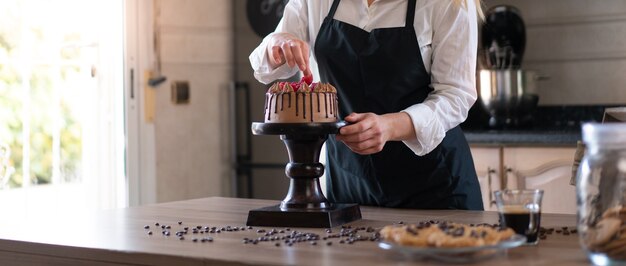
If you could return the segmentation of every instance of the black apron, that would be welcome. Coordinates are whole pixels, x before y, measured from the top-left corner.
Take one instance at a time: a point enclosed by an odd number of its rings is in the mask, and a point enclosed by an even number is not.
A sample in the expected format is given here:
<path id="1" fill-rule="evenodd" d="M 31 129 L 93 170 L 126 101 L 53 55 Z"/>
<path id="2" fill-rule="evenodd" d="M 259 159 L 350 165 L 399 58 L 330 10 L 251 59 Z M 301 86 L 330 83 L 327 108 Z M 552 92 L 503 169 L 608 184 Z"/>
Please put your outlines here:
<path id="1" fill-rule="evenodd" d="M 381 152 L 363 156 L 352 152 L 347 146 L 331 137 L 327 140 L 327 193 L 329 200 L 339 203 L 355 203 L 377 206 L 426 209 L 464 209 L 483 210 L 481 193 L 469 147 L 460 128 L 456 127 L 447 132 L 441 144 L 426 156 L 416 156 L 404 143 L 397 141 L 387 142 Z M 375 29 L 369 32 L 333 18 L 340 1 L 335 0 L 319 31 L 314 49 L 319 68 L 321 81 L 330 83 L 337 87 L 339 100 L 339 114 L 341 119 L 353 112 L 361 113 L 368 112 L 379 114 L 398 112 L 414 104 L 423 102 L 432 89 L 430 75 L 425 69 L 413 25 L 416 1 L 409 0 L 405 27 Z"/>

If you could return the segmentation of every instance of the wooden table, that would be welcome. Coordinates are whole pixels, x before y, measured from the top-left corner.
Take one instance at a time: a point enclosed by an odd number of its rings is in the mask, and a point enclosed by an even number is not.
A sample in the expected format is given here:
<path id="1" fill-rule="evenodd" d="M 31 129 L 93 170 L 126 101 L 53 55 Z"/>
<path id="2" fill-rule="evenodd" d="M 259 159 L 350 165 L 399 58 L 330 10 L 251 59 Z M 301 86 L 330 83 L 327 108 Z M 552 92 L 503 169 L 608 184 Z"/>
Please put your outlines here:
<path id="1" fill-rule="evenodd" d="M 44 220 L 35 220 L 16 222 L 9 225 L 0 223 L 0 265 L 222 265 L 247 265 L 252 264 L 275 265 L 385 265 L 393 264 L 412 265 L 441 264 L 431 261 L 412 261 L 392 252 L 380 249 L 375 242 L 365 241 L 348 244 L 340 244 L 337 239 L 332 239 L 333 245 L 327 246 L 325 241 L 320 241 L 315 245 L 305 242 L 289 246 L 282 244 L 277 247 L 274 242 L 263 242 L 256 244 L 244 244 L 242 239 L 259 237 L 258 229 L 271 229 L 256 227 L 251 230 L 194 235 L 190 233 L 182 241 L 173 235 L 179 228 L 201 225 L 211 227 L 244 226 L 248 210 L 278 203 L 274 201 L 226 198 L 206 198 L 106 211 L 91 214 L 77 215 L 81 218 L 48 217 Z M 569 235 L 553 234 L 535 246 L 514 248 L 503 255 L 478 263 L 482 265 L 589 265 L 576 234 Z M 428 220 L 444 220 L 467 223 L 497 223 L 497 213 L 489 212 L 443 210 L 439 211 L 405 210 L 367 207 L 361 207 L 363 220 L 348 224 L 354 227 L 379 227 L 401 221 L 407 223 Z M 572 215 L 542 214 L 542 227 L 574 226 L 576 217 Z M 172 236 L 163 236 L 160 229 L 155 226 L 156 222 L 172 226 Z M 291 228 L 291 230 L 314 232 L 322 236 L 326 235 L 325 229 L 307 229 Z M 210 236 L 214 242 L 191 241 L 196 236 L 200 238 Z M 143 229 L 148 224 L 150 229 Z"/>

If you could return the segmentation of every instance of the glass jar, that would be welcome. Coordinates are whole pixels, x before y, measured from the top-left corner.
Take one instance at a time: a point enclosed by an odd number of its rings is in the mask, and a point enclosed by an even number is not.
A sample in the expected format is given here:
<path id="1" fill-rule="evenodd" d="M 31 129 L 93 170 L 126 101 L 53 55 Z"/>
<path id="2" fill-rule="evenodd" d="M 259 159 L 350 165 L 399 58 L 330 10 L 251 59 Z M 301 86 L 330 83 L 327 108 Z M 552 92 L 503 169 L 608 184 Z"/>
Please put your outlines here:
<path id="1" fill-rule="evenodd" d="M 586 146 L 586 151 L 579 168 L 577 180 L 578 226 L 581 245 L 592 262 L 597 265 L 605 265 L 626 264 L 626 129 L 626 123 L 603 124 L 593 123 L 586 123 L 582 128 L 584 142 Z"/>

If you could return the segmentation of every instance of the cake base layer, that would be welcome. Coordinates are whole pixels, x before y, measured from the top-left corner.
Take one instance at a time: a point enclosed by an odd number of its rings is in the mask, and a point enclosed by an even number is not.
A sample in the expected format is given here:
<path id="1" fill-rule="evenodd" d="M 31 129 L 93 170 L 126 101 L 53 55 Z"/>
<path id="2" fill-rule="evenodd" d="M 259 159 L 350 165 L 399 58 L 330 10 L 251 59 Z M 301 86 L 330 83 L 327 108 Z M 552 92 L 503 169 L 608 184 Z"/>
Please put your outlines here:
<path id="1" fill-rule="evenodd" d="M 296 123 L 319 122 L 333 122 L 337 121 L 337 104 L 336 93 L 326 92 L 280 92 L 278 93 L 266 93 L 266 99 L 265 110 L 264 114 L 266 123 Z"/>

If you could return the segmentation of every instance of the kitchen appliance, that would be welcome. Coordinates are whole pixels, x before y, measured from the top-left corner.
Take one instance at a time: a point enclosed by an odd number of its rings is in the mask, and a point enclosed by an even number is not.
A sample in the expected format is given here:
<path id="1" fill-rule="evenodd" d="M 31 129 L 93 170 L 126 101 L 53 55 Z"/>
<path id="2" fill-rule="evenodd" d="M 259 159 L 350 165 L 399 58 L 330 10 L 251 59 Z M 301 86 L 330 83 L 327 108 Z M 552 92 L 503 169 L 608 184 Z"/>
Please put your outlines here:
<path id="1" fill-rule="evenodd" d="M 534 111 L 538 103 L 539 98 L 537 94 L 537 82 L 545 78 L 534 71 L 516 70 L 484 69 L 478 71 L 478 75 L 477 79 L 478 87 L 479 101 L 488 113 L 490 117 L 488 122 L 490 127 L 518 127 L 528 125 L 532 120 L 532 111 Z"/>
<path id="2" fill-rule="evenodd" d="M 489 115 L 488 125 L 493 128 L 516 127 L 528 126 L 532 121 L 531 116 L 539 101 L 539 97 L 537 93 L 538 81 L 547 78 L 534 71 L 522 69 L 522 61 L 525 48 L 526 36 L 524 22 L 518 9 L 512 6 L 503 5 L 493 7 L 486 12 L 486 20 L 481 29 L 481 68 L 477 73 L 478 103 Z"/>
<path id="3" fill-rule="evenodd" d="M 490 69 L 517 69 L 521 68 L 522 59 L 524 54 L 526 42 L 526 37 L 525 26 L 519 10 L 512 6 L 504 5 L 500 5 L 489 9 L 486 13 L 485 22 L 482 27 L 481 32 L 481 40 L 484 53 L 483 55 L 486 66 Z"/>

